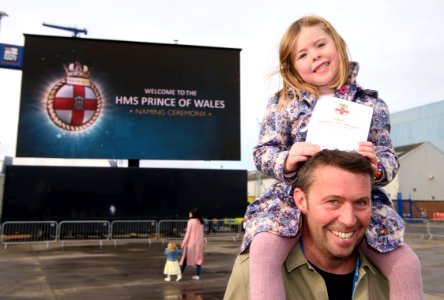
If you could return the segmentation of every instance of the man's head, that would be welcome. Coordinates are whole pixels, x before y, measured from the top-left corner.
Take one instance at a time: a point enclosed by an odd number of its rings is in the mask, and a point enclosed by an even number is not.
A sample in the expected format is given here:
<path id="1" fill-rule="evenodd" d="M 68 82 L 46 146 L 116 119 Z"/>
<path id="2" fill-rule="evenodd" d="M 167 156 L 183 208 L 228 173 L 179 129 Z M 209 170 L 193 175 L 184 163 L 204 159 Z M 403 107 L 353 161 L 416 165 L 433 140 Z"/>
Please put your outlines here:
<path id="1" fill-rule="evenodd" d="M 369 160 L 357 153 L 334 150 L 322 150 L 306 162 L 301 168 L 298 173 L 297 187 L 294 192 L 295 202 L 304 215 L 304 230 L 303 234 L 304 248 L 308 249 L 306 253 L 307 258 L 319 267 L 325 269 L 354 259 L 354 251 L 362 239 L 369 224 L 371 212 L 371 190 L 373 182 L 373 170 Z"/>

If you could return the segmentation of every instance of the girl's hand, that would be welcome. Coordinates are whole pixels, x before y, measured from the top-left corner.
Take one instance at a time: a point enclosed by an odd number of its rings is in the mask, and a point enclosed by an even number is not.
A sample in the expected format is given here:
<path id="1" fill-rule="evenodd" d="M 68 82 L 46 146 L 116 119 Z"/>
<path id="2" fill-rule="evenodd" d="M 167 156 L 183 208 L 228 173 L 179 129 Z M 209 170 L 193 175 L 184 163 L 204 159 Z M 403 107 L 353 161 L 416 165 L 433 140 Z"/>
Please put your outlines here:
<path id="1" fill-rule="evenodd" d="M 284 173 L 286 174 L 291 173 L 297 171 L 298 163 L 304 162 L 310 157 L 320 151 L 320 146 L 306 142 L 298 142 L 293 144 L 289 152 L 289 154 L 284 164 Z"/>
<path id="2" fill-rule="evenodd" d="M 359 142 L 357 152 L 366 157 L 370 160 L 372 166 L 376 174 L 377 171 L 377 168 L 378 158 L 376 155 L 374 148 L 373 143 L 367 141 L 365 142 Z"/>

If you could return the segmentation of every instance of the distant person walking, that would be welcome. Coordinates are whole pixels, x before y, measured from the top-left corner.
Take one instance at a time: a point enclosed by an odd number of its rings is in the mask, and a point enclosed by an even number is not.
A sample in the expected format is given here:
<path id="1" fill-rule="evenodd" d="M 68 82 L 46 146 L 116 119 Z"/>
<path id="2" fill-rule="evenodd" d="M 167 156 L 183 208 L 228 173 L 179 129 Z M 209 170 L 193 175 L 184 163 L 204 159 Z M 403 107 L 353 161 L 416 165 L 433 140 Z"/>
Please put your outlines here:
<path id="1" fill-rule="evenodd" d="M 164 251 L 164 254 L 167 258 L 164 269 L 164 274 L 168 276 L 163 280 L 170 282 L 168 281 L 171 281 L 171 276 L 173 275 L 177 275 L 177 277 L 176 281 L 180 281 L 182 277 L 181 275 L 181 271 L 178 259 L 178 257 L 183 251 L 177 248 L 177 246 L 174 242 L 170 242 L 167 247 Z"/>
<path id="2" fill-rule="evenodd" d="M 208 224 L 207 235 L 210 235 L 211 231 L 214 234 L 216 234 L 216 227 L 218 223 L 218 222 L 217 218 L 214 218 L 206 220 L 208 221 L 207 224 Z"/>
<path id="3" fill-rule="evenodd" d="M 192 208 L 189 213 L 189 219 L 187 225 L 186 233 L 181 245 L 182 250 L 183 248 L 183 253 L 182 257 L 180 261 L 182 275 L 187 265 L 195 266 L 195 275 L 191 277 L 194 280 L 200 280 L 201 267 L 203 263 L 204 249 L 204 221 L 201 216 L 198 208 Z"/>

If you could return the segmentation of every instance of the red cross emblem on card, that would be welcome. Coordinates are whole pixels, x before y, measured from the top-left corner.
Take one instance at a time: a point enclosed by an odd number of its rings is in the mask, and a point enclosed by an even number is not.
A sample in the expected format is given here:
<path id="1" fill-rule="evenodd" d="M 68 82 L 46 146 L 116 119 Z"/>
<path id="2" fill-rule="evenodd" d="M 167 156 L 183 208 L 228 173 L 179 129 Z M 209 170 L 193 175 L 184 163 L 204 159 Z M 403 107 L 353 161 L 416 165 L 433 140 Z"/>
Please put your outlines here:
<path id="1" fill-rule="evenodd" d="M 340 115 L 348 115 L 350 112 L 347 104 L 338 104 L 340 105 L 335 108 L 335 112 Z"/>

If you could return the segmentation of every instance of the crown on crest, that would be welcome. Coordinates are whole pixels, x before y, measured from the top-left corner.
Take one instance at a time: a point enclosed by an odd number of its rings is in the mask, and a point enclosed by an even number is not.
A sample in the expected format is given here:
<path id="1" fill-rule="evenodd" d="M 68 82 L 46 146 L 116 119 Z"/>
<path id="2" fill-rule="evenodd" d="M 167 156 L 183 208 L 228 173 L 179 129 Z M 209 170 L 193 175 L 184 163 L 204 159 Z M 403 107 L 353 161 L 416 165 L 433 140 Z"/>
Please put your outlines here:
<path id="1" fill-rule="evenodd" d="M 89 73 L 88 66 L 82 64 L 78 62 L 74 62 L 76 63 L 71 63 L 67 66 L 65 65 L 64 67 L 66 75 L 69 79 L 71 77 L 78 78 L 89 79 Z"/>

